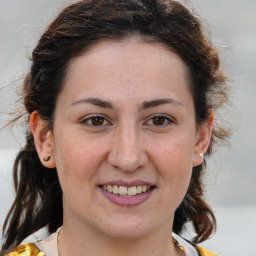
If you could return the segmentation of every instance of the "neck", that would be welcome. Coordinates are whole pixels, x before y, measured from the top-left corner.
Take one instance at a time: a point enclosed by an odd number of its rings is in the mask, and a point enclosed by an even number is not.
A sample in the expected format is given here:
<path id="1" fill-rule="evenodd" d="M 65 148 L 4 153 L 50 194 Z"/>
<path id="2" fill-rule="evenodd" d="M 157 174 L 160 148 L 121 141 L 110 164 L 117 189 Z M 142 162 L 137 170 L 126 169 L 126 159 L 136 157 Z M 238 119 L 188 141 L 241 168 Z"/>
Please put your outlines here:
<path id="1" fill-rule="evenodd" d="M 175 246 L 172 241 L 172 234 L 169 229 L 164 232 L 161 230 L 154 232 L 143 237 L 136 238 L 126 237 L 112 237 L 105 234 L 101 234 L 100 232 L 91 232 L 90 227 L 82 230 L 73 226 L 72 227 L 64 224 L 61 231 L 59 238 L 59 256 L 75 255 L 82 255 L 93 256 L 97 255 L 112 256 L 126 256 L 135 255 L 140 256 L 144 255 L 157 256 L 174 256 L 178 255 L 177 250 Z"/>

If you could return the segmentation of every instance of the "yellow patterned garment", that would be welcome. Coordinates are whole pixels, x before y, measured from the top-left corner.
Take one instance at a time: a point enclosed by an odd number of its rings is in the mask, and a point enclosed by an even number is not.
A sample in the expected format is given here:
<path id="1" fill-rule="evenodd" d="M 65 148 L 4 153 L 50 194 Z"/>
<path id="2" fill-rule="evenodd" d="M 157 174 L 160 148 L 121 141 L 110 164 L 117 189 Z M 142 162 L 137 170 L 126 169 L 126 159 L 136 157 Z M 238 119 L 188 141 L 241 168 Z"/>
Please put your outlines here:
<path id="1" fill-rule="evenodd" d="M 202 247 L 198 246 L 196 246 L 196 247 L 198 251 L 200 256 L 219 256 L 215 254 Z"/>
<path id="2" fill-rule="evenodd" d="M 13 249 L 13 251 L 3 256 L 47 256 L 37 248 L 34 243 L 28 243 L 30 244 L 21 245 Z"/>
<path id="3" fill-rule="evenodd" d="M 23 245 L 21 245 L 15 248 L 14 249 L 13 251 L 3 256 L 47 256 L 34 245 L 36 244 L 30 243 L 29 244 Z M 196 247 L 200 255 L 201 256 L 216 256 L 218 255 L 214 254 L 207 250 L 201 247 L 197 246 Z"/>

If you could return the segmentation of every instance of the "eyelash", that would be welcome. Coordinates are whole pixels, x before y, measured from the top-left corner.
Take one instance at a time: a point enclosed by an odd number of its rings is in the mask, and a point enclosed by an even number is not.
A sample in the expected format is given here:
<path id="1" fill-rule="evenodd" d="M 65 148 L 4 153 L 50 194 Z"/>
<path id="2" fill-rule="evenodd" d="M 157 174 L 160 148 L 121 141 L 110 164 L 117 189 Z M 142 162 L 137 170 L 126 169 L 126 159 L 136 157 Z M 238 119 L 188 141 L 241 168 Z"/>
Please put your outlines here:
<path id="1" fill-rule="evenodd" d="M 146 124 L 150 122 L 151 120 L 153 123 L 153 119 L 156 118 L 161 118 L 161 119 L 163 118 L 164 119 L 164 123 L 162 124 L 157 125 L 152 123 L 153 124 L 149 124 L 151 125 L 158 128 L 166 127 L 166 126 L 170 125 L 175 122 L 170 116 L 162 114 L 158 114 L 151 116 L 147 122 L 145 122 Z"/>
<path id="2" fill-rule="evenodd" d="M 96 115 L 91 115 L 87 117 L 86 118 L 81 120 L 81 123 L 85 125 L 90 126 L 97 129 L 98 128 L 102 128 L 104 126 L 111 125 L 111 123 L 102 115 L 94 114 Z M 96 125 L 92 124 L 93 119 L 95 122 L 97 118 L 103 120 L 103 123 L 103 124 L 98 125 Z M 105 122 L 107 122 L 107 124 L 104 124 Z M 92 123 L 89 123 L 90 122 Z"/>
<path id="3" fill-rule="evenodd" d="M 113 125 L 107 119 L 104 115 L 100 115 L 96 114 L 95 115 L 91 115 L 81 120 L 81 123 L 88 126 L 95 128 L 99 128 L 99 129 L 103 127 Z M 149 119 L 145 122 L 142 124 L 153 126 L 159 128 L 165 127 L 175 122 L 170 116 L 162 114 L 156 114 L 154 115 L 149 117 Z M 159 118 L 160 120 L 165 122 L 162 124 L 158 124 L 158 125 L 153 123 L 154 118 Z M 97 123 L 97 118 L 101 120 L 103 122 L 98 125 L 93 124 L 92 121 L 96 121 Z M 151 121 L 151 125 L 150 123 Z"/>

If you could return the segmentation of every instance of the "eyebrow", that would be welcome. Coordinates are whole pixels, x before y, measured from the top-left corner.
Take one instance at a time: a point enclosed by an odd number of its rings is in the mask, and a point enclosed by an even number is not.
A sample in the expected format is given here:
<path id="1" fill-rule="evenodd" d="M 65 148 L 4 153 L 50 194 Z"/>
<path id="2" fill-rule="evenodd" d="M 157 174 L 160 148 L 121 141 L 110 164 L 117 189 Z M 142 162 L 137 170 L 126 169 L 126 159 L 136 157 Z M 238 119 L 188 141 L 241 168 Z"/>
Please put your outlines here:
<path id="1" fill-rule="evenodd" d="M 76 101 L 71 104 L 71 106 L 83 103 L 90 103 L 90 104 L 98 106 L 104 108 L 108 108 L 113 109 L 113 104 L 107 101 L 97 98 L 83 98 L 85 99 L 81 99 Z"/>
<path id="2" fill-rule="evenodd" d="M 170 98 L 165 98 L 163 99 L 155 99 L 150 101 L 146 101 L 142 103 L 142 105 L 141 109 L 144 110 L 154 107 L 155 107 L 166 104 L 172 104 L 176 105 L 185 106 L 182 103 L 177 100 Z"/>
<path id="3" fill-rule="evenodd" d="M 167 104 L 172 104 L 177 105 L 184 106 L 182 103 L 177 100 L 170 98 L 165 98 L 161 99 L 156 99 L 148 101 L 144 101 L 139 108 L 141 109 L 139 110 L 144 110 L 162 105 Z M 90 104 L 98 106 L 102 108 L 106 108 L 113 109 L 114 107 L 112 103 L 108 101 L 103 100 L 99 98 L 83 98 L 85 99 L 80 99 L 72 103 L 71 106 L 79 104 L 89 103 Z"/>

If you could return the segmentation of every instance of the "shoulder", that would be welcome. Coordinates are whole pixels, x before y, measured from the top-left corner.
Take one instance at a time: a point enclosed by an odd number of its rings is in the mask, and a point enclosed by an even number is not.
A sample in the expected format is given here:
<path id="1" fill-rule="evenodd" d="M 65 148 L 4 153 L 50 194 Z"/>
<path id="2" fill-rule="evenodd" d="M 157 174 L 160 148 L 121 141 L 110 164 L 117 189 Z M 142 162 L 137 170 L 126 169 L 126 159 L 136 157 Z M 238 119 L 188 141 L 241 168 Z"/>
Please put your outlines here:
<path id="1" fill-rule="evenodd" d="M 206 249 L 188 241 L 174 233 L 173 234 L 173 240 L 175 244 L 179 247 L 183 247 L 182 248 L 183 251 L 184 249 L 186 256 L 219 256 L 215 254 Z"/>
<path id="2" fill-rule="evenodd" d="M 211 252 L 204 248 L 197 245 L 195 246 L 200 256 L 218 256 L 218 255 Z"/>
<path id="3" fill-rule="evenodd" d="M 27 243 L 29 244 L 20 245 L 14 248 L 8 253 L 3 256 L 45 256 L 45 254 L 37 248 L 37 246 L 33 243 Z"/>

